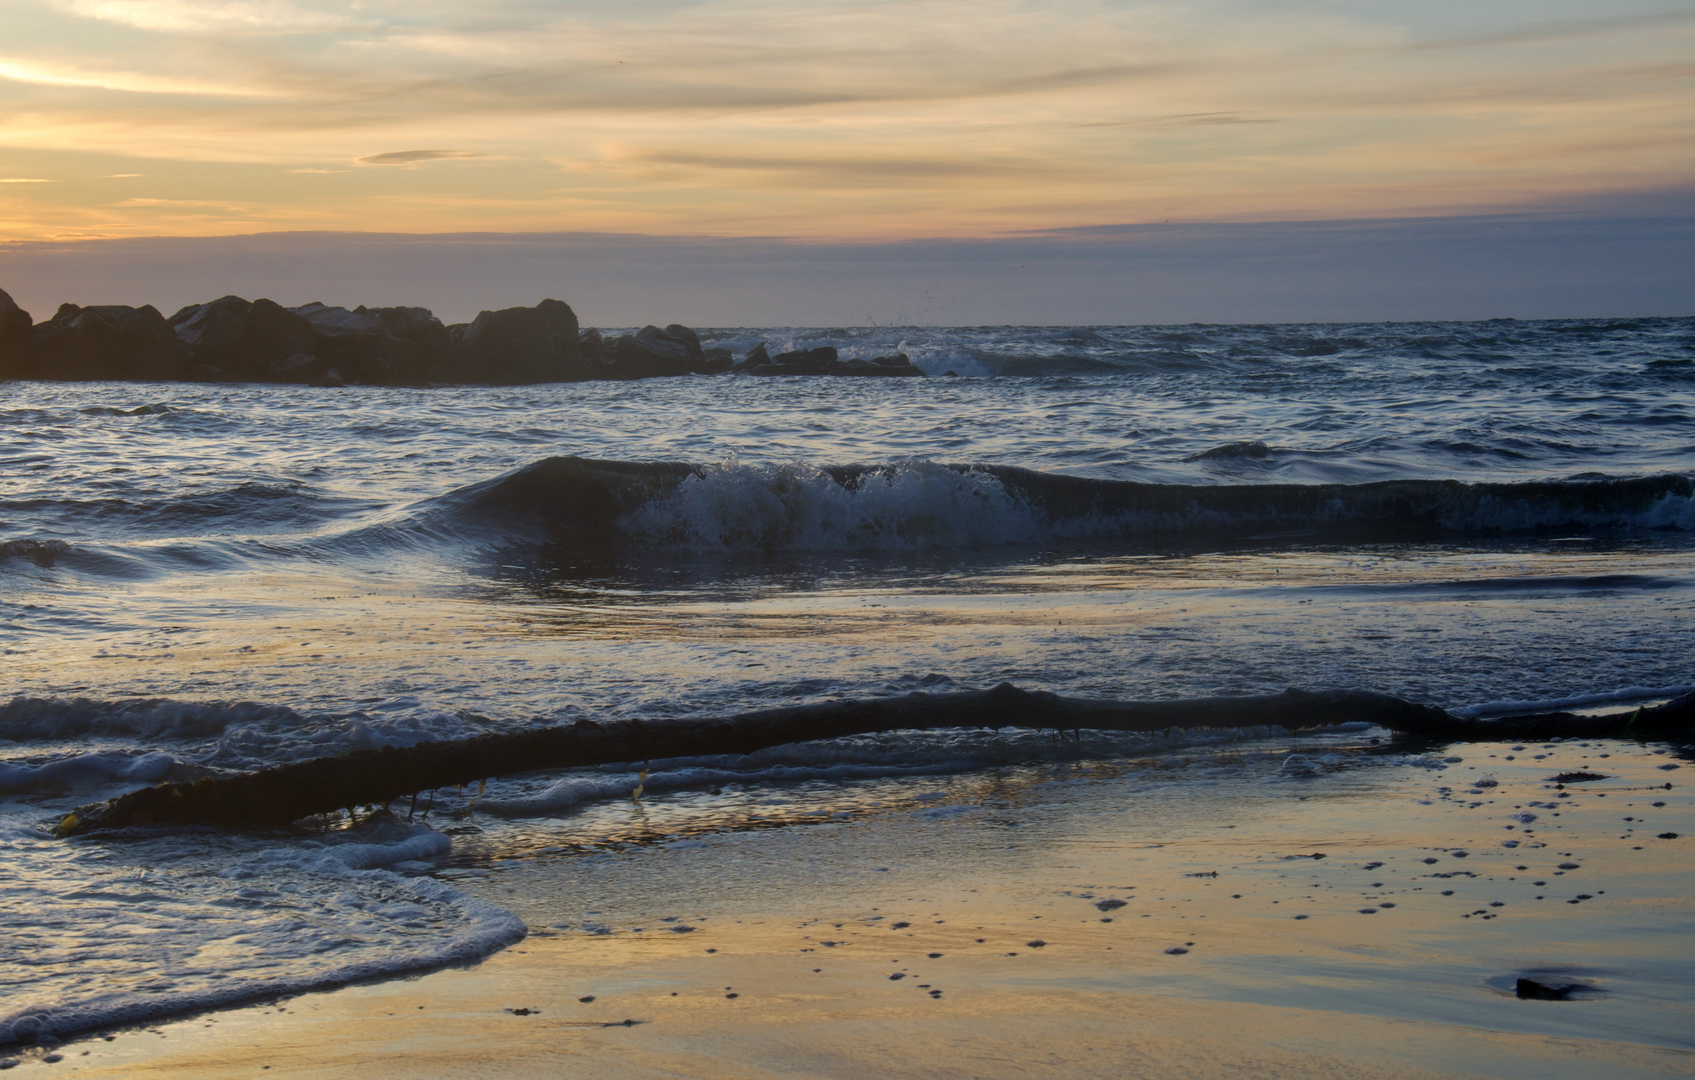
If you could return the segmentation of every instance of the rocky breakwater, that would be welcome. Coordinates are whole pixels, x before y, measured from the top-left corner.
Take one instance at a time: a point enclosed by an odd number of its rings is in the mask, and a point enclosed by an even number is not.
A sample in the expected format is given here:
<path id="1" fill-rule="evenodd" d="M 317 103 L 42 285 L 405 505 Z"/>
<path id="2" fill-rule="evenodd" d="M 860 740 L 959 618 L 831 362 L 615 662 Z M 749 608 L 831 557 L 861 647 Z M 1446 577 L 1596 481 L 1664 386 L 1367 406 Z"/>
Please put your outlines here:
<path id="1" fill-rule="evenodd" d="M 168 319 L 153 307 L 62 305 L 50 320 L 38 324 L 0 290 L 0 379 L 265 382 L 334 386 L 353 385 L 513 384 L 718 374 L 923 376 L 904 356 L 842 360 L 831 347 L 770 355 L 762 343 L 738 362 L 729 349 L 704 348 L 695 330 L 676 324 L 613 337 L 581 328 L 570 306 L 552 298 L 533 306 L 481 312 L 471 323 L 445 325 L 427 309 L 414 307 L 342 308 L 318 302 L 287 308 L 267 299 L 249 301 L 235 295 L 184 308 Z"/>

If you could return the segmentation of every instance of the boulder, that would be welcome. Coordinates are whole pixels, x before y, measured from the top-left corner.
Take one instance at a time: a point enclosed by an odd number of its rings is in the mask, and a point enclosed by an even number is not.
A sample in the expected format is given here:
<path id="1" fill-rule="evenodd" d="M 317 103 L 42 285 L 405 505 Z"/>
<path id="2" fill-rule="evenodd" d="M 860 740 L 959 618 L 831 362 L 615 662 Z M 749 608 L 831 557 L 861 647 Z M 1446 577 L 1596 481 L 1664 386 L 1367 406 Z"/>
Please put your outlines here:
<path id="1" fill-rule="evenodd" d="M 417 385 L 432 382 L 457 380 L 455 368 L 460 352 L 447 329 L 427 308 L 403 306 L 347 309 L 314 302 L 288 310 L 305 320 L 314 334 L 313 352 L 317 366 L 298 364 L 290 380 L 319 384 Z M 279 366 L 273 362 L 273 370 L 281 374 Z"/>
<path id="2" fill-rule="evenodd" d="M 809 350 L 790 351 L 771 356 L 762 342 L 753 349 L 743 361 L 732 369 L 735 373 L 760 376 L 825 374 L 831 364 L 836 363 L 837 351 L 834 347 L 824 346 Z"/>
<path id="3" fill-rule="evenodd" d="M 480 312 L 475 320 L 457 331 L 460 353 L 455 362 L 455 373 L 462 381 L 503 384 L 567 381 L 588 377 L 587 365 L 578 348 L 579 332 L 577 316 L 566 303 L 548 298 L 530 309 L 522 307 Z"/>
<path id="4" fill-rule="evenodd" d="M 821 346 L 807 350 L 797 350 L 780 353 L 771 358 L 771 366 L 777 369 L 769 374 L 800 374 L 811 375 L 827 373 L 830 366 L 837 362 L 838 352 L 833 346 Z M 753 372 L 760 375 L 767 372 Z"/>
<path id="5" fill-rule="evenodd" d="M 249 302 L 237 296 L 226 296 L 209 303 L 183 309 L 172 320 L 177 336 L 190 351 L 195 365 L 190 374 L 209 381 L 295 379 L 279 375 L 275 367 L 279 362 L 302 355 L 314 355 L 318 344 L 314 328 L 306 318 L 265 298 Z"/>
<path id="6" fill-rule="evenodd" d="M 726 348 L 716 347 L 703 350 L 696 364 L 696 373 L 700 374 L 713 375 L 729 372 L 734 364 L 732 352 Z"/>
<path id="7" fill-rule="evenodd" d="M 926 373 L 914 365 L 904 353 L 867 360 L 861 359 L 837 360 L 825 374 L 837 376 L 904 377 L 925 377 Z"/>
<path id="8" fill-rule="evenodd" d="M 31 366 L 32 354 L 33 322 L 29 313 L 18 306 L 8 294 L 0 289 L 0 379 L 26 377 L 24 369 Z"/>
<path id="9" fill-rule="evenodd" d="M 735 373 L 761 376 L 802 375 L 897 377 L 923 377 L 926 373 L 912 364 L 905 353 L 871 359 L 839 359 L 836 348 L 827 346 L 781 353 L 772 358 L 762 342 L 739 364 L 732 369 Z"/>
<path id="10" fill-rule="evenodd" d="M 700 373 L 703 355 L 698 337 L 693 330 L 674 323 L 663 330 L 653 325 L 645 326 L 635 334 L 614 339 L 602 351 L 608 366 L 602 377 L 632 379 L 686 375 Z"/>
<path id="11" fill-rule="evenodd" d="M 738 374 L 747 373 L 770 364 L 771 359 L 766 346 L 764 342 L 759 342 L 747 355 L 741 363 L 732 366 L 731 371 Z"/>
<path id="12" fill-rule="evenodd" d="M 63 304 L 50 321 L 33 327 L 29 377 L 59 380 L 116 380 L 161 381 L 182 379 L 190 366 L 189 352 L 160 313 L 149 304 L 139 308 L 117 305 L 82 306 Z"/>

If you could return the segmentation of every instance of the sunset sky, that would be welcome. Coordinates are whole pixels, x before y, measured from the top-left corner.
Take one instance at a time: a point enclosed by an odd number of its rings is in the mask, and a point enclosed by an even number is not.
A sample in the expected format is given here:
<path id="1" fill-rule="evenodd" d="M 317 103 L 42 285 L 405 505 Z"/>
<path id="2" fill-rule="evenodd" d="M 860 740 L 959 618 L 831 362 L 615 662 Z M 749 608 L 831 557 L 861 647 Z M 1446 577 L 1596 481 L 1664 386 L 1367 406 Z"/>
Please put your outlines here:
<path id="1" fill-rule="evenodd" d="M 827 241 L 978 237 L 1103 224 L 1414 217 L 1576 205 L 1689 188 L 1695 176 L 1695 5 L 1664 0 L 1454 2 L 1018 0 L 484 0 L 476 4 L 430 0 L 0 0 L 0 240 L 226 235 L 285 230 L 580 232 L 796 237 Z"/>

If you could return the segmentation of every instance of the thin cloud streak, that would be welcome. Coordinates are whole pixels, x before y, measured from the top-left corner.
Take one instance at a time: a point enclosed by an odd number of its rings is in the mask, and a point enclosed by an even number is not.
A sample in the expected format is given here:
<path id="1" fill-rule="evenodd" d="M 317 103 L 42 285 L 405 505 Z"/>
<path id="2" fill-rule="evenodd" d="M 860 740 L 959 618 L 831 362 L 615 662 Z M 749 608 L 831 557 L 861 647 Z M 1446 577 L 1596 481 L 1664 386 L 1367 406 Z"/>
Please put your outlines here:
<path id="1" fill-rule="evenodd" d="M 378 153 L 358 158 L 357 162 L 364 165 L 381 166 L 407 166 L 421 164 L 433 161 L 478 158 L 487 156 L 476 152 L 452 150 L 425 149 Z"/>

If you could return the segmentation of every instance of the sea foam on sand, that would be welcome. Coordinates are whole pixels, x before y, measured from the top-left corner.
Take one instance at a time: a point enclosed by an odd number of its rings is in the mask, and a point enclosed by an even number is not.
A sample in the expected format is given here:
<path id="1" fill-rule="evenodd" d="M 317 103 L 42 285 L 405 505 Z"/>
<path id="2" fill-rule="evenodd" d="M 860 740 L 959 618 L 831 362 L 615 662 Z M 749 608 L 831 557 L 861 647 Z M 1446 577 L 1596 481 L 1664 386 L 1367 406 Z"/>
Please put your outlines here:
<path id="1" fill-rule="evenodd" d="M 1695 1069 L 1689 972 L 1695 969 L 1692 810 L 1676 755 L 1631 743 L 1476 744 L 1414 761 L 1358 734 L 1305 749 L 1296 741 L 1174 753 L 1157 760 L 1054 763 L 950 777 L 895 778 L 843 815 L 828 783 L 732 793 L 712 829 L 684 835 L 668 827 L 664 797 L 562 817 L 526 856 L 447 868 L 457 888 L 518 912 L 532 929 L 528 940 L 474 967 L 276 1001 L 57 1047 L 94 1076 L 165 1070 L 184 1077 L 260 1073 L 293 1076 L 927 1076 L 1669 1076 Z M 1521 1000 L 1514 987 L 1521 977 L 1583 987 L 1566 1001 Z M 1560 782 L 1555 776 L 1579 770 L 1604 779 Z M 1307 767 L 1282 767 L 1299 749 Z"/>

